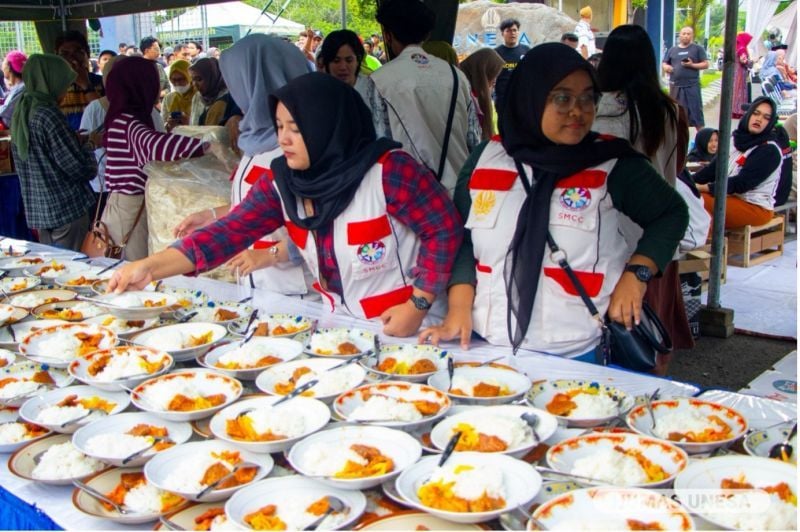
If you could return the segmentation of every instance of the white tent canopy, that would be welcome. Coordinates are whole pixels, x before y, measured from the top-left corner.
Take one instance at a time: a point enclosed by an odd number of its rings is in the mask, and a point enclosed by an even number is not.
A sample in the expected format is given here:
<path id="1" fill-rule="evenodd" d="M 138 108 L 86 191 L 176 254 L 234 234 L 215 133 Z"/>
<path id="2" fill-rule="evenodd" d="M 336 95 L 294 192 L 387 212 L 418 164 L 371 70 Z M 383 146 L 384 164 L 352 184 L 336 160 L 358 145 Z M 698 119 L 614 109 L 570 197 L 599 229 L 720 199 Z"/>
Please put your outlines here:
<path id="1" fill-rule="evenodd" d="M 206 18 L 209 27 L 238 26 L 243 28 L 241 35 L 243 36 L 252 25 L 256 24 L 252 31 L 258 33 L 269 33 L 285 35 L 295 35 L 305 29 L 303 25 L 282 17 L 278 17 L 274 24 L 267 14 L 259 17 L 261 11 L 242 2 L 237 1 L 206 5 Z M 178 17 L 167 21 L 157 26 L 157 32 L 194 31 L 202 31 L 202 21 L 201 10 L 199 6 L 189 10 Z"/>

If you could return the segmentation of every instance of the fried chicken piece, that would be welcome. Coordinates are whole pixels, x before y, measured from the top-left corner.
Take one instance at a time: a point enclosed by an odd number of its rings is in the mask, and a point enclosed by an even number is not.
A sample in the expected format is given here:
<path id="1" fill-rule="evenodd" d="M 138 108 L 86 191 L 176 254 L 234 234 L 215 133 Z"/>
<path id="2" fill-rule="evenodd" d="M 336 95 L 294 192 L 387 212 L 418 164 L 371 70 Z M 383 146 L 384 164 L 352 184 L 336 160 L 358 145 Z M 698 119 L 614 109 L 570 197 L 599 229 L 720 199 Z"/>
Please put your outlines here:
<path id="1" fill-rule="evenodd" d="M 111 355 L 103 355 L 94 359 L 87 369 L 87 373 L 92 376 L 96 376 L 97 374 L 101 373 L 108 364 L 111 359 Z"/>
<path id="2" fill-rule="evenodd" d="M 56 384 L 51 375 L 46 371 L 42 370 L 34 373 L 31 379 L 34 383 L 35 382 L 42 384 L 52 384 L 52 385 Z"/>
<path id="3" fill-rule="evenodd" d="M 318 500 L 314 502 L 306 508 L 306 512 L 310 513 L 316 516 L 320 516 L 327 512 L 329 507 L 329 503 L 327 497 L 323 497 Z"/>
<path id="4" fill-rule="evenodd" d="M 84 355 L 92 351 L 99 349 L 99 346 L 104 337 L 103 333 L 91 334 L 83 332 L 75 333 L 76 338 L 81 341 L 81 346 L 79 350 L 79 355 Z"/>
<path id="5" fill-rule="evenodd" d="M 57 402 L 56 406 L 61 407 L 74 407 L 79 406 L 78 395 L 72 394 L 67 396 L 58 403 Z"/>
<path id="6" fill-rule="evenodd" d="M 226 321 L 233 320 L 239 318 L 239 314 L 236 312 L 227 310 L 223 308 L 218 308 L 214 314 L 215 321 Z"/>
<path id="7" fill-rule="evenodd" d="M 440 405 L 435 402 L 422 400 L 417 400 L 412 402 L 415 407 L 423 416 L 427 416 L 436 414 L 440 409 Z"/>
<path id="8" fill-rule="evenodd" d="M 473 393 L 474 397 L 495 397 L 499 396 L 501 390 L 499 386 L 489 384 L 484 382 L 480 382 L 473 387 Z"/>
<path id="9" fill-rule="evenodd" d="M 144 424 L 138 424 L 125 433 L 134 436 L 139 436 L 146 437 L 146 436 L 162 438 L 168 436 L 168 431 L 166 427 L 161 427 Z"/>
<path id="10" fill-rule="evenodd" d="M 651 530 L 666 530 L 666 528 L 660 523 L 656 521 L 650 522 L 646 522 L 634 519 L 626 519 L 626 522 L 630 530 L 642 530 L 646 531 Z"/>
<path id="11" fill-rule="evenodd" d="M 125 326 L 129 328 L 140 328 L 144 326 L 145 322 L 145 320 L 128 320 L 125 322 Z"/>
<path id="12" fill-rule="evenodd" d="M 429 359 L 423 358 L 416 361 L 409 369 L 409 374 L 418 374 L 435 372 L 437 368 L 434 362 Z"/>
<path id="13" fill-rule="evenodd" d="M 357 346 L 351 342 L 343 342 L 337 346 L 339 354 L 346 355 L 353 354 L 357 354 L 361 352 Z"/>
<path id="14" fill-rule="evenodd" d="M 261 336 L 263 337 L 270 336 L 270 331 L 268 323 L 264 322 L 263 323 L 259 323 L 254 334 L 254 336 Z"/>
<path id="15" fill-rule="evenodd" d="M 493 435 L 489 435 L 482 433 L 478 433 L 478 450 L 481 452 L 504 452 L 508 447 L 505 441 Z"/>
<path id="16" fill-rule="evenodd" d="M 193 519 L 196 525 L 195 530 L 210 530 L 211 524 L 216 517 L 220 515 L 225 515 L 224 507 L 214 507 L 209 509 L 205 512 L 198 516 Z"/>

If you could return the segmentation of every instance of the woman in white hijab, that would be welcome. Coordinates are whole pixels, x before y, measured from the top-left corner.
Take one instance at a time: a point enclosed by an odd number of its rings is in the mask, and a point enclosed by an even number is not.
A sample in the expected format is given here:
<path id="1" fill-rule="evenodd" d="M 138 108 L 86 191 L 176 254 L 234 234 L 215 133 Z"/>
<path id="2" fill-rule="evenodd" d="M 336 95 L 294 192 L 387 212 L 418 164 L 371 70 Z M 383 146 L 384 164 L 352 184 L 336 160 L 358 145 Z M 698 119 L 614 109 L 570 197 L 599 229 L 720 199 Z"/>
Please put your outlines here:
<path id="1" fill-rule="evenodd" d="M 272 179 L 270 167 L 272 159 L 281 156 L 270 110 L 267 104 L 268 96 L 294 78 L 309 72 L 308 63 L 302 53 L 291 44 L 283 40 L 262 34 L 252 34 L 240 40 L 220 56 L 220 69 L 231 96 L 245 114 L 239 125 L 238 147 L 244 155 L 232 178 L 231 203 L 195 213 L 184 219 L 174 230 L 175 237 L 181 237 L 222 217 L 234 206 L 241 202 L 257 179 Z M 302 259 L 288 249 L 286 229 L 282 228 L 258 241 L 249 249 L 242 252 L 229 261 L 229 265 L 238 269 L 240 274 L 250 276 L 251 286 L 267 289 L 289 295 L 303 296 L 308 292 Z"/>

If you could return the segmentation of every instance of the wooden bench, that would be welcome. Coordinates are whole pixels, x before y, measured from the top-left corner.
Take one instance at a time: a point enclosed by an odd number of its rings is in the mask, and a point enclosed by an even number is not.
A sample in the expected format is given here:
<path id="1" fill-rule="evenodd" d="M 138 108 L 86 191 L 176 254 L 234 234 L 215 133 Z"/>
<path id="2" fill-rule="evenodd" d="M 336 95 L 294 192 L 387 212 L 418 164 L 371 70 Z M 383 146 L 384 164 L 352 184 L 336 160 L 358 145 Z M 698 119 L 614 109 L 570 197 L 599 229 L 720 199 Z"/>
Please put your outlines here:
<path id="1" fill-rule="evenodd" d="M 773 211 L 776 215 L 784 212 L 785 224 L 785 234 L 797 232 L 792 227 L 792 220 L 796 220 L 794 222 L 796 225 L 797 215 L 797 201 L 788 201 L 780 206 L 776 206 Z M 794 213 L 794 217 L 792 217 L 791 213 Z"/>
<path id="2" fill-rule="evenodd" d="M 784 244 L 784 228 L 785 222 L 783 216 L 776 216 L 766 224 L 759 226 L 747 226 L 738 229 L 730 230 L 726 233 L 728 237 L 728 264 L 745 268 L 765 262 L 782 255 Z"/>
<path id="3" fill-rule="evenodd" d="M 702 284 L 702 292 L 706 292 L 708 288 L 708 281 L 710 273 L 710 267 L 712 255 L 712 246 L 710 241 L 704 245 L 685 253 L 678 261 L 678 270 L 679 274 L 688 273 L 697 273 L 700 277 Z M 721 284 L 725 284 L 727 275 L 727 261 L 722 261 Z M 723 243 L 723 257 L 727 258 L 728 240 L 726 236 Z"/>

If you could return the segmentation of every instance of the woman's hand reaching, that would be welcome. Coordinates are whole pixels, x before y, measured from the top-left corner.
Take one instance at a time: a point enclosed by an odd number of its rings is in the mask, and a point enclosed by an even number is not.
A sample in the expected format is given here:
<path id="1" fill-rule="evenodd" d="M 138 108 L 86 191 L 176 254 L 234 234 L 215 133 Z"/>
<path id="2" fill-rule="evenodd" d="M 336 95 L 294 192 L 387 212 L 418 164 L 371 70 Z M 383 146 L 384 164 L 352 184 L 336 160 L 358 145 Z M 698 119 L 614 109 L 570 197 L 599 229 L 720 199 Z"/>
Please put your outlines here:
<path id="1" fill-rule="evenodd" d="M 173 236 L 177 238 L 181 238 L 191 233 L 197 229 L 201 228 L 213 222 L 216 218 L 211 209 L 204 209 L 204 210 L 193 213 L 182 220 L 173 230 Z M 216 207 L 215 210 L 220 208 Z"/>
<path id="2" fill-rule="evenodd" d="M 115 270 L 109 281 L 107 292 L 121 293 L 129 289 L 142 290 L 155 279 L 152 270 L 147 263 L 147 259 L 144 259 L 127 264 Z"/>
<path id="3" fill-rule="evenodd" d="M 446 341 L 458 338 L 462 349 L 467 350 L 469 346 L 472 330 L 472 316 L 470 307 L 460 308 L 451 308 L 448 312 L 443 323 L 425 329 L 418 335 L 418 343 L 422 344 L 429 343 L 438 346 L 441 341 Z"/>
<path id="4" fill-rule="evenodd" d="M 272 266 L 279 262 L 278 256 L 271 252 L 270 249 L 248 249 L 240 253 L 228 261 L 228 266 L 234 269 L 238 269 L 239 275 L 248 275 L 257 270 Z"/>

